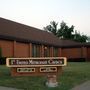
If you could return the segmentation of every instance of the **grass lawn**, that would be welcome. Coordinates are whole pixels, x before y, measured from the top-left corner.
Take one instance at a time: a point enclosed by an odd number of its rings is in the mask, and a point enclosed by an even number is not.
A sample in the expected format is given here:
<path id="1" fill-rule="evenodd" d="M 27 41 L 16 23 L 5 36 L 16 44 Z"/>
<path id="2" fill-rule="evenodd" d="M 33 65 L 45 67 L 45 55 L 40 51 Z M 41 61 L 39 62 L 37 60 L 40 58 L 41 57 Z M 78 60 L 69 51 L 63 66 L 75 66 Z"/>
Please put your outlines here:
<path id="1" fill-rule="evenodd" d="M 13 87 L 22 89 L 27 90 L 70 90 L 72 87 L 84 82 L 85 81 L 90 80 L 90 62 L 76 62 L 74 63 L 67 63 L 69 64 L 65 67 L 63 67 L 63 71 L 62 75 L 58 77 L 59 86 L 54 88 L 50 88 L 44 85 L 44 82 L 46 82 L 46 77 L 32 77 L 34 76 L 26 77 L 11 77 L 10 74 L 10 68 L 5 67 L 7 66 L 0 65 L 0 85 L 2 86 Z"/>

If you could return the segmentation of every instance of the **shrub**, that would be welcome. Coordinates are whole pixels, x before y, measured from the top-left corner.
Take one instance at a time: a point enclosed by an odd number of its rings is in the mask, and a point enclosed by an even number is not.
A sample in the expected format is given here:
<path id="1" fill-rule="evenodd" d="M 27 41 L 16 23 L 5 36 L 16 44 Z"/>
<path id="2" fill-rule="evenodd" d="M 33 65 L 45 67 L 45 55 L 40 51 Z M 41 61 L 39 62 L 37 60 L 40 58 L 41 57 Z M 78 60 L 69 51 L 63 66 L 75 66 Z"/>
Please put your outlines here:
<path id="1" fill-rule="evenodd" d="M 1 65 L 5 65 L 6 63 L 6 57 L 0 57 L 0 63 Z"/>

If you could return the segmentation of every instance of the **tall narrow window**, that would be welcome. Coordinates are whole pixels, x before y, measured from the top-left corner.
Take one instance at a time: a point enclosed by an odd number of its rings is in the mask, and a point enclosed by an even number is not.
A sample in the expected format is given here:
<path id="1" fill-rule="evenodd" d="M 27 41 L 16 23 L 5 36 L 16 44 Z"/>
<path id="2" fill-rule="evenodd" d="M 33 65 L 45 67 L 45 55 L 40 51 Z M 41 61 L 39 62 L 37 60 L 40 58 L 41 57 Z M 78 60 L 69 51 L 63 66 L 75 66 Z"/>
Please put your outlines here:
<path id="1" fill-rule="evenodd" d="M 53 55 L 54 57 L 58 57 L 58 48 L 56 47 L 54 47 L 53 51 Z"/>
<path id="2" fill-rule="evenodd" d="M 36 57 L 36 47 L 33 43 L 32 48 L 32 57 Z"/>
<path id="3" fill-rule="evenodd" d="M 40 57 L 40 45 L 37 45 L 36 48 L 36 56 L 39 57 Z"/>
<path id="4" fill-rule="evenodd" d="M 40 57 L 40 45 L 37 45 L 33 44 L 32 47 L 32 57 Z"/>

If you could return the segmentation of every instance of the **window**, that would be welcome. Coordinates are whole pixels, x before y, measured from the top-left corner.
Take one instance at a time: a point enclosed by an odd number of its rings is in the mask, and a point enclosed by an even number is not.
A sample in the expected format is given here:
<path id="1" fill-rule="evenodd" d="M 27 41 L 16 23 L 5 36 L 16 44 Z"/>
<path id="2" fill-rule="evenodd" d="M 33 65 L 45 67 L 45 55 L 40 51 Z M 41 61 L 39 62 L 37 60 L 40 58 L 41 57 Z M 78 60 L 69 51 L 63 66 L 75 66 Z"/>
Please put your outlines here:
<path id="1" fill-rule="evenodd" d="M 53 49 L 53 55 L 54 57 L 58 57 L 58 48 L 56 47 L 54 48 Z"/>
<path id="2" fill-rule="evenodd" d="M 40 57 L 40 45 L 38 45 L 32 44 L 32 57 Z"/>

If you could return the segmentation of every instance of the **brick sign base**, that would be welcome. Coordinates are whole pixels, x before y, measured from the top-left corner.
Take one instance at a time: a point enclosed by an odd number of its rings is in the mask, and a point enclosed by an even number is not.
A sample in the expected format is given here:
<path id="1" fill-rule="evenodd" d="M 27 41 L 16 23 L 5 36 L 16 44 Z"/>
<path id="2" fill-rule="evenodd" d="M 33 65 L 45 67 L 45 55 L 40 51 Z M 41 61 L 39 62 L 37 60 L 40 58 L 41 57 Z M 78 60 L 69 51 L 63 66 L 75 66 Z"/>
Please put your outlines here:
<path id="1" fill-rule="evenodd" d="M 35 68 L 35 72 L 30 72 L 24 71 L 26 72 L 22 72 L 16 71 L 20 68 L 18 67 L 11 67 L 11 76 L 41 76 L 54 75 L 58 75 L 62 73 L 62 67 L 60 66 L 61 67 L 56 67 L 57 69 L 57 71 L 45 72 L 40 72 L 41 68 L 42 67 L 37 67 Z M 45 67 L 43 68 L 47 68 L 49 67 Z M 22 66 L 21 68 L 23 68 Z M 30 67 L 29 66 L 29 68 L 30 68 Z M 51 66 L 51 68 L 52 68 L 52 67 Z M 24 67 L 24 69 L 25 69 L 25 68 Z"/>

